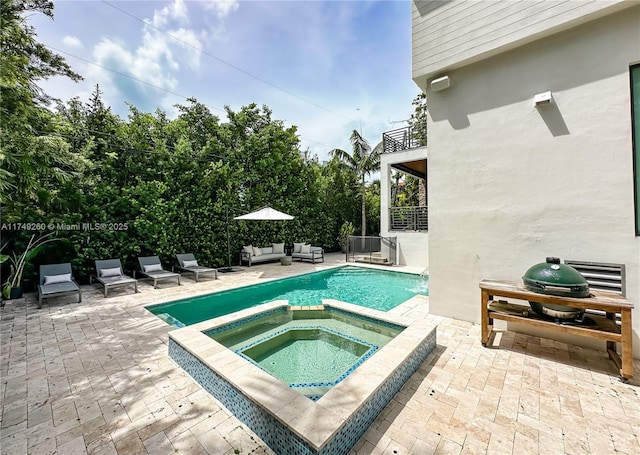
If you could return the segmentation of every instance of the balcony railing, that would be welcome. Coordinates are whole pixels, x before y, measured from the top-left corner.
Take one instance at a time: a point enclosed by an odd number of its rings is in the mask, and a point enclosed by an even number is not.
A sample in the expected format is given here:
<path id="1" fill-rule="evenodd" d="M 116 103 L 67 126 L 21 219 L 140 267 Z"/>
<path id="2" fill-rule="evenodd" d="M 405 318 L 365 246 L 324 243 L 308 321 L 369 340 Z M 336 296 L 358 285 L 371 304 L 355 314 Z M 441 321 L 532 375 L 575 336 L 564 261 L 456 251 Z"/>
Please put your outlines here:
<path id="1" fill-rule="evenodd" d="M 419 129 L 414 128 L 414 126 L 409 126 L 383 133 L 383 149 L 384 153 L 391 153 L 418 147 L 425 145 L 419 136 Z"/>
<path id="2" fill-rule="evenodd" d="M 428 207 L 424 206 L 419 207 L 392 207 L 389 209 L 390 213 L 390 230 L 399 230 L 406 231 L 410 230 L 415 231 L 428 231 Z"/>

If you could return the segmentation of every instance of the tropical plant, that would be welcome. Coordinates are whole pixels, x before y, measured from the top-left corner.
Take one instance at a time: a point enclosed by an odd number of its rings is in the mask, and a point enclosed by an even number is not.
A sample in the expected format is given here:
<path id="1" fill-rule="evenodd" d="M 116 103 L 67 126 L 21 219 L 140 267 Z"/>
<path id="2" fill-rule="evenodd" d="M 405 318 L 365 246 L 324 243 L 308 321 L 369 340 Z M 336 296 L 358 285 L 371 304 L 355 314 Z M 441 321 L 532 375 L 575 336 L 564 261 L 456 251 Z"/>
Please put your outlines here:
<path id="1" fill-rule="evenodd" d="M 341 226 L 337 240 L 339 244 L 342 248 L 345 248 L 348 242 L 349 236 L 353 235 L 355 231 L 355 228 L 351 222 L 345 221 Z"/>
<path id="2" fill-rule="evenodd" d="M 38 254 L 42 246 L 57 239 L 52 237 L 55 232 L 51 232 L 36 239 L 36 234 L 32 235 L 22 253 L 19 254 L 14 252 L 10 255 L 0 255 L 0 263 L 4 263 L 7 259 L 10 263 L 10 270 L 9 275 L 2 288 L 2 294 L 5 299 L 8 299 L 12 288 L 17 288 L 21 287 L 22 279 L 25 265 Z M 6 245 L 4 243 L 2 250 Z"/>
<path id="3" fill-rule="evenodd" d="M 53 2 L 45 0 L 19 1 L 14 0 L 2 0 L 0 11 L 0 88 L 2 99 L 0 106 L 0 196 L 4 202 L 19 200 L 23 203 L 16 202 L 13 206 L 16 210 L 12 213 L 3 208 L 4 220 L 18 217 L 21 209 L 29 204 L 42 205 L 48 201 L 57 184 L 69 178 L 73 167 L 66 153 L 66 148 L 60 139 L 52 135 L 51 115 L 44 105 L 51 100 L 37 85 L 40 80 L 59 75 L 65 76 L 75 81 L 82 79 L 62 58 L 37 41 L 35 29 L 27 23 L 27 16 L 35 12 L 53 18 Z"/>
<path id="4" fill-rule="evenodd" d="M 391 202 L 393 207 L 420 206 L 420 196 L 421 192 L 424 193 L 424 188 L 420 183 L 425 180 L 400 171 L 396 171 L 392 176 L 391 187 Z"/>
<path id="5" fill-rule="evenodd" d="M 412 102 L 414 109 L 414 113 L 412 113 L 408 122 L 413 130 L 413 139 L 417 142 L 418 146 L 427 146 L 427 120 L 428 114 L 426 94 L 425 92 L 420 92 Z"/>
<path id="6" fill-rule="evenodd" d="M 334 149 L 330 151 L 330 155 L 339 159 L 342 163 L 350 168 L 358 177 L 361 183 L 361 196 L 362 200 L 361 213 L 361 228 L 362 236 L 366 236 L 366 226 L 367 222 L 366 215 L 366 177 L 372 173 L 380 169 L 380 157 L 383 151 L 383 146 L 381 142 L 372 150 L 367 140 L 360 135 L 357 130 L 353 130 L 350 139 L 352 146 L 352 154 L 340 149 Z"/>
<path id="7" fill-rule="evenodd" d="M 367 186 L 366 193 L 367 215 L 367 226 L 370 234 L 375 235 L 380 233 L 380 194 L 381 188 L 379 179 L 375 179 Z"/>

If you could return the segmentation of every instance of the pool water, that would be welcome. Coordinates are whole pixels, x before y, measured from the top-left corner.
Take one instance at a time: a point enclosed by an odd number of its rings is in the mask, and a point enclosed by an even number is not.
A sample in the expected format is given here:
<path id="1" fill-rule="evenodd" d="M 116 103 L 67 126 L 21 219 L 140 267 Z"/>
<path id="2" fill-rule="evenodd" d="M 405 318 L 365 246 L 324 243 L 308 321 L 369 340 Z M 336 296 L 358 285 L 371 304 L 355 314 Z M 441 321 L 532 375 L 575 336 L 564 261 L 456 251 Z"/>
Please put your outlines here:
<path id="1" fill-rule="evenodd" d="M 428 278 L 417 275 L 351 266 L 345 266 L 331 269 L 210 294 L 147 307 L 147 309 L 167 322 L 176 326 L 189 325 L 275 300 L 288 300 L 291 306 L 310 306 L 322 304 L 322 299 L 335 299 L 383 311 L 388 311 L 417 294 L 428 295 Z"/>
<path id="2" fill-rule="evenodd" d="M 319 328 L 299 328 L 288 330 L 256 345 L 240 351 L 245 356 L 250 358 L 261 368 L 287 383 L 331 382 L 336 380 L 362 357 L 372 347 L 349 338 Z"/>
<path id="3" fill-rule="evenodd" d="M 303 309 L 278 312 L 249 320 L 235 322 L 205 333 L 210 337 L 235 352 L 314 401 L 318 399 L 354 371 L 357 367 L 401 332 L 405 327 L 327 306 L 324 310 Z"/>

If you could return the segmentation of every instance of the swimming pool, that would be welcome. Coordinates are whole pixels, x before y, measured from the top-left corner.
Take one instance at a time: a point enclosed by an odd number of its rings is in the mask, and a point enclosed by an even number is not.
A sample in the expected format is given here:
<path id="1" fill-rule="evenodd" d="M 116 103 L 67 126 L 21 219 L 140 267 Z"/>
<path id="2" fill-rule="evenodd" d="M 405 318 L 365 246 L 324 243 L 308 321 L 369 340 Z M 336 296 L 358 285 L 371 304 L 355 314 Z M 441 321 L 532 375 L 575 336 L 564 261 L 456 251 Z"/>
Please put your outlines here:
<path id="1" fill-rule="evenodd" d="M 412 274 L 352 266 L 343 266 L 326 270 L 210 294 L 147 307 L 149 311 L 171 324 L 180 327 L 193 324 L 265 303 L 277 300 L 287 300 L 291 306 L 310 306 L 322 304 L 322 299 L 334 299 L 351 303 L 382 311 L 388 311 L 417 294 L 428 295 L 428 278 Z"/>

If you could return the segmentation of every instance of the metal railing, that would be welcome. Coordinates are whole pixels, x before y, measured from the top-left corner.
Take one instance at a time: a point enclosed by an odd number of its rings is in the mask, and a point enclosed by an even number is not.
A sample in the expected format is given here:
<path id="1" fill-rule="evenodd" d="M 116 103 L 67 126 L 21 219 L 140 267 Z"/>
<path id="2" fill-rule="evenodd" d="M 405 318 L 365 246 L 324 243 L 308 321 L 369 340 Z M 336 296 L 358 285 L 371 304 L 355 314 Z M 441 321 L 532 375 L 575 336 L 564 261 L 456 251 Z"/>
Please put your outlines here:
<path id="1" fill-rule="evenodd" d="M 418 130 L 412 126 L 405 127 L 383 133 L 383 149 L 384 153 L 391 153 L 418 147 L 424 145 L 419 137 Z"/>
<path id="2" fill-rule="evenodd" d="M 391 265 L 396 264 L 397 237 L 365 236 L 348 236 L 346 259 L 349 262 L 364 262 Z"/>
<path id="3" fill-rule="evenodd" d="M 417 207 L 391 207 L 389 210 L 390 230 L 401 230 L 405 231 L 409 230 L 418 231 L 424 231 L 428 230 L 428 207 L 424 206 Z"/>

